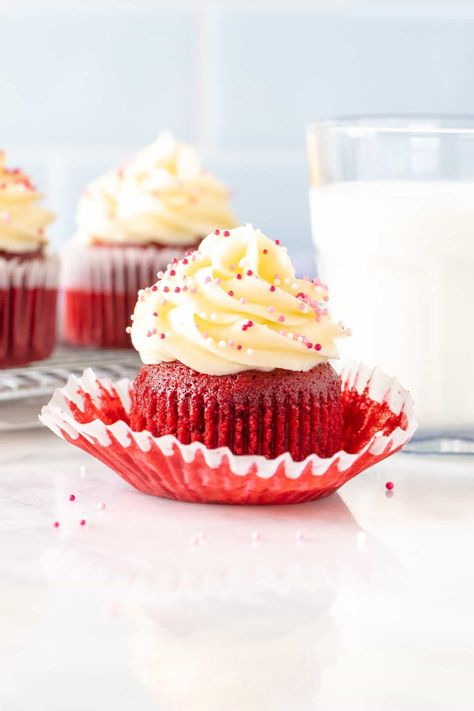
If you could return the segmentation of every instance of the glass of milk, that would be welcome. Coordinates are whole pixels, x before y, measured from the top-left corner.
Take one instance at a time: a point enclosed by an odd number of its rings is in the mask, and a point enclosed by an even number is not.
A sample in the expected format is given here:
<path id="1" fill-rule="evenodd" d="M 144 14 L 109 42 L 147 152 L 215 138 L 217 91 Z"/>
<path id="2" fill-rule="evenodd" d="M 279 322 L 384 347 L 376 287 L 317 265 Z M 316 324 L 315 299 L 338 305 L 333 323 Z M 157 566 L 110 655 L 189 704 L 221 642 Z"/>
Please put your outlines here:
<path id="1" fill-rule="evenodd" d="M 308 140 L 312 229 L 319 275 L 329 284 L 333 312 L 353 329 L 353 337 L 344 342 L 342 357 L 355 356 L 396 376 L 413 393 L 420 427 L 418 438 L 425 441 L 425 447 L 441 451 L 474 451 L 474 119 L 448 118 L 352 118 L 309 125 Z"/>

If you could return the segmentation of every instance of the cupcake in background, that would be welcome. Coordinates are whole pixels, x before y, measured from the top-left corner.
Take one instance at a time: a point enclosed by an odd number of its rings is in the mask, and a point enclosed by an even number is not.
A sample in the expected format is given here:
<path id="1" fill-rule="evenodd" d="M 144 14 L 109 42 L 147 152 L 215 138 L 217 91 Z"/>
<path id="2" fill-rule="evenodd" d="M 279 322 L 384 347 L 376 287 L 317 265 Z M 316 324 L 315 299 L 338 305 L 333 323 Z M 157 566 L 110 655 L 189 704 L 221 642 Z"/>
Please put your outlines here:
<path id="1" fill-rule="evenodd" d="M 1 150 L 0 155 L 0 368 L 15 366 L 49 357 L 55 343 L 55 335 L 58 270 L 58 258 L 46 253 L 47 240 L 46 228 L 55 216 L 41 204 L 41 197 L 27 175 L 17 168 L 13 169 L 7 168 L 5 153 Z"/>
<path id="2" fill-rule="evenodd" d="M 162 133 L 154 143 L 140 151 L 120 168 L 94 181 L 83 193 L 78 207 L 76 236 L 64 255 L 63 284 L 65 292 L 64 338 L 70 343 L 76 345 L 117 348 L 130 346 L 130 339 L 125 330 L 136 302 L 138 290 L 156 281 L 157 272 L 166 268 L 169 263 L 183 258 L 188 250 L 194 250 L 203 238 L 217 226 L 223 229 L 233 228 L 237 224 L 229 206 L 229 192 L 220 182 L 203 170 L 195 150 L 190 146 L 178 143 L 169 133 Z"/>

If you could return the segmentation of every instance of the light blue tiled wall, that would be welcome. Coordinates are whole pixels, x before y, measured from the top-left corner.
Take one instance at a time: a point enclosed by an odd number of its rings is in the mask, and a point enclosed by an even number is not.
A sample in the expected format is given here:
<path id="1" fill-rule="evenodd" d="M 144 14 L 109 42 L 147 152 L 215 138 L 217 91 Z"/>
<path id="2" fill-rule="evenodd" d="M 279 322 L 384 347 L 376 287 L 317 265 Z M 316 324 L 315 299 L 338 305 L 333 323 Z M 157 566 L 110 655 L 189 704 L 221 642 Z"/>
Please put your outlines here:
<path id="1" fill-rule="evenodd" d="M 303 130 L 308 120 L 336 114 L 417 112 L 474 113 L 474 3 L 432 2 L 413 3 L 390 0 L 369 3 L 275 2 L 148 0 L 98 0 L 95 4 L 45 0 L 20 1 L 0 7 L 0 143 L 8 149 L 10 161 L 29 169 L 60 216 L 54 230 L 56 245 L 67 239 L 73 230 L 73 215 L 79 191 L 87 181 L 150 140 L 163 128 L 169 128 L 181 139 L 196 142 L 208 167 L 223 177 L 234 190 L 236 210 L 243 221 L 252 221 L 287 243 L 301 268 L 311 258 Z"/>

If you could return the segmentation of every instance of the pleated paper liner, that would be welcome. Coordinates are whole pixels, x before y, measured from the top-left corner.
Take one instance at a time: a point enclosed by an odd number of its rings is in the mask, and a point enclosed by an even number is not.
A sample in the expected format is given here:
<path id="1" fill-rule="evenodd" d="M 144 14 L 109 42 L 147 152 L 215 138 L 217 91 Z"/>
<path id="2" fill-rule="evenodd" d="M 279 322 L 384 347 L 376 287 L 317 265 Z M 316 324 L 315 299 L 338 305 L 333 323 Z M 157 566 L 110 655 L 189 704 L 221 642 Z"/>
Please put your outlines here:
<path id="1" fill-rule="evenodd" d="M 63 255 L 62 280 L 64 291 L 64 338 L 71 344 L 81 346 L 94 346 L 104 348 L 131 348 L 130 338 L 125 330 L 130 324 L 130 318 L 136 303 L 138 290 L 154 283 L 157 277 L 157 272 L 166 268 L 173 258 L 183 258 L 186 248 L 160 247 L 152 246 L 143 247 L 125 246 L 82 246 L 73 245 L 65 249 Z"/>
<path id="2" fill-rule="evenodd" d="M 26 260 L 0 258 L 0 368 L 26 364 L 33 361 L 47 358 L 54 348 L 56 336 L 56 308 L 59 264 L 57 256 L 45 256 Z"/>
<path id="3" fill-rule="evenodd" d="M 173 436 L 154 437 L 148 431 L 134 432 L 129 425 L 131 383 L 127 380 L 116 382 L 98 379 L 92 370 L 86 370 L 81 378 L 71 376 L 66 386 L 57 390 L 49 404 L 43 408 L 40 418 L 42 422 L 60 436 L 101 460 L 140 492 L 190 502 L 238 504 L 287 504 L 313 500 L 332 493 L 357 474 L 398 451 L 408 442 L 416 429 L 411 396 L 398 382 L 377 368 L 371 370 L 362 364 L 348 364 L 342 372 L 342 392 L 344 416 L 344 448 L 328 459 L 312 455 L 300 462 L 295 462 L 287 452 L 272 461 L 259 455 L 235 455 L 226 447 L 210 450 L 200 443 L 182 444 Z"/>

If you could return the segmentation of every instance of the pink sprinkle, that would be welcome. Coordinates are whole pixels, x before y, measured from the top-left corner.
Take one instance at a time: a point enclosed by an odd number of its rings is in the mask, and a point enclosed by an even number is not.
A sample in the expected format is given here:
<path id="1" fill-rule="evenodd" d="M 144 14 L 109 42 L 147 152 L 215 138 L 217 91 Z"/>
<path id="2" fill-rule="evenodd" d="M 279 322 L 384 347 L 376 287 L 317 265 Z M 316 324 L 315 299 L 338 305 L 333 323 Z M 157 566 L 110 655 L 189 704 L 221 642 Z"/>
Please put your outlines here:
<path id="1" fill-rule="evenodd" d="M 235 345 L 235 341 L 232 339 L 231 338 L 228 342 L 228 344 L 231 348 L 232 347 Z"/>
<path id="2" fill-rule="evenodd" d="M 231 289 L 229 292 L 228 290 L 228 295 L 232 297 L 234 296 L 234 293 Z"/>
<path id="3" fill-rule="evenodd" d="M 59 528 L 60 524 L 59 521 L 54 521 L 53 525 L 55 528 Z"/>
<path id="4" fill-rule="evenodd" d="M 215 278 L 215 281 L 214 279 L 215 284 L 219 285 L 221 283 L 221 279 L 219 278 Z"/>
<path id="5" fill-rule="evenodd" d="M 75 501 L 76 498 L 74 494 L 71 494 L 69 497 L 69 501 Z"/>
<path id="6" fill-rule="evenodd" d="M 160 333 L 159 335 L 160 339 L 164 339 L 165 337 L 165 333 Z"/>
<path id="7" fill-rule="evenodd" d="M 230 236 L 230 232 L 227 230 L 226 229 L 223 233 L 223 236 L 226 237 Z"/>
<path id="8" fill-rule="evenodd" d="M 246 299 L 244 297 L 240 297 L 239 301 L 241 304 L 245 304 L 246 303 Z"/>
<path id="9" fill-rule="evenodd" d="M 167 293 L 170 291 L 170 290 L 168 286 L 164 286 L 163 289 L 164 292 Z"/>
<path id="10" fill-rule="evenodd" d="M 197 289 L 198 288 L 195 287 L 191 288 L 190 292 L 193 294 L 196 294 L 197 293 Z"/>
<path id="11" fill-rule="evenodd" d="M 150 330 L 149 329 L 146 333 L 146 337 L 151 337 L 152 334 Z"/>
<path id="12" fill-rule="evenodd" d="M 302 298 L 304 299 L 306 295 L 302 292 L 299 292 L 296 296 L 296 298 Z"/>
<path id="13" fill-rule="evenodd" d="M 269 288 L 270 292 L 274 292 L 276 291 L 276 287 L 273 285 L 272 284 Z"/>
<path id="14" fill-rule="evenodd" d="M 279 239 L 277 239 L 274 241 L 277 246 L 279 246 L 281 243 Z"/>
<path id="15" fill-rule="evenodd" d="M 320 351 L 322 347 L 321 344 L 317 343 L 316 343 L 314 347 L 316 351 Z"/>
<path id="16" fill-rule="evenodd" d="M 3 221 L 7 223 L 11 221 L 11 217 L 10 212 L 6 211 L 4 211 L 1 213 L 1 217 Z"/>
<path id="17" fill-rule="evenodd" d="M 248 327 L 245 323 L 244 325 L 242 325 L 241 329 L 242 331 L 246 331 Z"/>
<path id="18" fill-rule="evenodd" d="M 387 481 L 385 485 L 386 489 L 390 491 L 394 489 L 394 483 L 390 481 Z"/>
<path id="19" fill-rule="evenodd" d="M 238 344 L 237 346 L 237 350 L 241 350 L 242 349 L 242 345 Z"/>
<path id="20" fill-rule="evenodd" d="M 255 324 L 252 323 L 254 322 L 250 320 L 247 322 L 247 326 L 250 327 L 251 327 Z"/>
<path id="21" fill-rule="evenodd" d="M 155 329 L 154 327 L 151 331 L 152 335 L 156 335 L 157 331 L 156 327 Z"/>
<path id="22" fill-rule="evenodd" d="M 269 313 L 274 313 L 275 310 L 273 306 L 269 306 L 267 310 L 268 310 Z"/>
<path id="23" fill-rule="evenodd" d="M 185 284 L 182 288 L 182 291 L 185 292 L 189 289 L 188 288 Z"/>
<path id="24" fill-rule="evenodd" d="M 299 309 L 303 311 L 307 308 L 305 304 L 304 303 L 300 303 L 299 305 Z"/>
<path id="25" fill-rule="evenodd" d="M 185 258 L 182 260 L 182 264 L 185 265 L 186 265 L 190 262 L 187 261 L 189 260 Z"/>
<path id="26" fill-rule="evenodd" d="M 220 230 L 218 229 L 216 229 L 215 232 L 216 235 L 220 235 Z"/>
<path id="27" fill-rule="evenodd" d="M 82 526 L 86 525 L 86 521 L 85 519 L 81 519 L 79 522 L 80 525 Z"/>
<path id="28" fill-rule="evenodd" d="M 230 269 L 233 270 L 236 268 L 236 265 L 232 263 L 231 265 L 230 263 Z"/>
<path id="29" fill-rule="evenodd" d="M 152 316 L 157 317 L 158 317 L 158 313 L 157 312 L 153 312 Z"/>
<path id="30" fill-rule="evenodd" d="M 236 275 L 236 278 L 239 280 L 243 279 L 242 278 L 242 273 L 241 275 L 240 273 Z"/>
<path id="31" fill-rule="evenodd" d="M 263 254 L 268 254 L 268 250 L 267 249 L 263 249 Z"/>
<path id="32" fill-rule="evenodd" d="M 151 291 L 156 292 L 158 288 L 157 285 L 152 285 L 151 290 Z"/>
<path id="33" fill-rule="evenodd" d="M 173 268 L 173 270 L 170 270 L 170 276 L 176 276 L 176 272 Z"/>
<path id="34" fill-rule="evenodd" d="M 309 350 L 310 349 L 314 346 L 313 345 L 312 343 L 308 341 L 307 343 L 306 341 L 306 346 Z"/>
<path id="35" fill-rule="evenodd" d="M 248 269 L 246 273 L 248 275 L 246 276 L 251 276 L 253 275 L 253 271 L 250 269 Z"/>
<path id="36" fill-rule="evenodd" d="M 207 284 L 212 282 L 212 278 L 210 276 L 206 276 L 204 281 L 205 281 L 206 285 Z"/>
<path id="37" fill-rule="evenodd" d="M 180 293 L 181 290 L 180 287 L 176 286 L 174 289 L 175 294 L 176 293 Z"/>
<path id="38" fill-rule="evenodd" d="M 281 323 L 285 321 L 285 316 L 282 314 L 278 316 L 278 321 Z"/>

